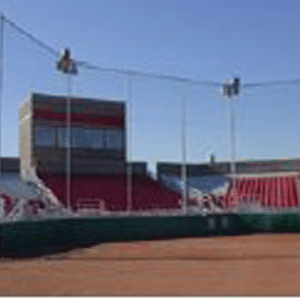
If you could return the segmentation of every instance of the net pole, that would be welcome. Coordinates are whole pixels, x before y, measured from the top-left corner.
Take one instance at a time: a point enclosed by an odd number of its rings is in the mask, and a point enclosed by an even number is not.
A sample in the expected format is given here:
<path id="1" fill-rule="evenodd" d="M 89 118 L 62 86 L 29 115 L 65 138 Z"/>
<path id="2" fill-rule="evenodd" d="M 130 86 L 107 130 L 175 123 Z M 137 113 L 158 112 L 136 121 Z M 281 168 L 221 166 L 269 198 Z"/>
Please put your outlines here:
<path id="1" fill-rule="evenodd" d="M 182 112 L 181 119 L 181 145 L 182 159 L 181 172 L 182 184 L 183 182 L 182 189 L 182 214 L 185 215 L 187 214 L 187 109 L 186 88 L 186 83 L 182 81 L 182 87 L 181 108 Z"/>
<path id="2" fill-rule="evenodd" d="M 235 117 L 234 104 L 234 100 L 232 96 L 230 98 L 229 96 L 230 106 L 230 111 L 229 115 L 230 129 L 229 136 L 230 134 L 230 150 L 231 162 L 230 166 L 231 174 L 234 175 L 236 174 L 235 155 L 236 140 L 235 139 Z"/>
<path id="3" fill-rule="evenodd" d="M 127 118 L 127 136 L 128 140 L 127 145 L 127 158 L 128 156 L 127 164 L 126 173 L 127 182 L 126 186 L 127 190 L 127 212 L 129 215 L 132 209 L 132 174 L 133 176 L 132 167 L 132 123 L 131 125 L 132 119 L 132 79 L 129 75 L 127 78 L 127 110 L 126 114 Z"/>
<path id="4" fill-rule="evenodd" d="M 0 74 L 0 176 L 2 176 L 2 107 L 3 95 L 4 77 L 4 28 L 5 30 L 4 25 L 5 18 L 3 14 L 1 14 L 0 27 Z"/>
<path id="5" fill-rule="evenodd" d="M 67 130 L 67 148 L 66 171 L 67 195 L 67 208 L 70 212 L 71 210 L 71 105 L 72 85 L 72 80 L 71 76 L 68 72 L 66 75 L 67 83 Z"/>
<path id="6" fill-rule="evenodd" d="M 4 16 L 5 15 L 1 14 L 0 27 L 0 177 L 2 177 L 2 150 L 1 152 L 2 144 L 2 103 L 4 80 Z M 0 220 L 2 221 L 4 217 L 4 203 L 2 199 L 0 199 Z"/>
<path id="7" fill-rule="evenodd" d="M 234 204 L 237 200 L 236 183 L 236 175 L 235 154 L 235 148 L 236 144 L 235 135 L 235 117 L 234 104 L 234 100 L 233 96 L 229 96 L 229 136 L 230 156 L 230 172 L 232 176 L 233 191 L 233 195 L 232 195 Z"/>
<path id="8" fill-rule="evenodd" d="M 280 176 L 277 176 L 277 190 L 278 196 L 277 194 L 278 200 L 278 205 L 281 209 L 282 207 L 282 202 L 283 200 L 281 196 L 280 183 Z"/>

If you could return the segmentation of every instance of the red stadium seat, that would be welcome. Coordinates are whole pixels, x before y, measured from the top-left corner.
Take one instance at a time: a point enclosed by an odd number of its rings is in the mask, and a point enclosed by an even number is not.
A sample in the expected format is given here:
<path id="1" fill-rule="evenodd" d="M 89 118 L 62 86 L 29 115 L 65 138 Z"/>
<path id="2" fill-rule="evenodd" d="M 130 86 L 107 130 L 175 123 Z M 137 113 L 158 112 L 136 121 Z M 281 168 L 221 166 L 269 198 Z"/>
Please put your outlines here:
<path id="1" fill-rule="evenodd" d="M 127 181 L 125 176 L 71 176 L 71 204 L 74 209 L 79 207 L 81 201 L 85 202 L 88 199 L 101 199 L 105 204 L 105 209 L 112 211 L 127 210 Z M 171 208 L 180 208 L 179 198 L 180 200 L 180 194 L 169 189 L 157 182 L 145 176 L 141 177 L 134 176 L 132 179 L 132 210 L 146 210 L 156 208 L 160 209 Z M 60 176 L 52 174 L 42 174 L 42 178 L 46 184 L 64 205 L 67 205 L 66 180 L 65 176 Z"/>
<path id="2" fill-rule="evenodd" d="M 5 193 L 0 193 L 0 197 L 4 200 L 4 211 L 5 215 L 8 215 L 12 210 L 16 204 L 17 203 L 17 199 L 14 198 L 9 196 Z"/>
<path id="3" fill-rule="evenodd" d="M 248 178 L 244 177 L 235 179 L 235 188 L 232 184 L 225 197 L 220 197 L 219 200 L 225 204 L 225 207 L 229 208 L 236 205 L 235 196 L 242 202 L 247 199 L 253 202 L 258 202 L 261 206 L 268 207 L 297 207 L 299 204 L 297 184 L 297 180 L 296 176 L 284 176 L 280 177 L 268 177 Z"/>
<path id="4" fill-rule="evenodd" d="M 299 205 L 297 181 L 297 176 L 284 176 L 280 177 L 261 177 L 253 178 L 241 177 L 235 179 L 235 186 L 231 185 L 225 195 L 219 196 L 218 201 L 223 208 L 229 208 L 236 207 L 244 201 L 252 202 L 253 204 L 257 203 L 264 207 L 295 207 Z M 113 211 L 123 211 L 127 209 L 127 181 L 125 176 L 72 176 L 71 181 L 71 204 L 74 209 L 81 205 L 80 201 L 89 201 L 92 199 L 97 199 L 103 201 L 106 210 Z M 132 209 L 137 211 L 153 209 L 165 209 L 180 208 L 181 197 L 180 193 L 174 191 L 146 176 L 133 176 L 132 181 Z M 42 178 L 47 185 L 64 205 L 67 205 L 66 180 L 65 176 L 60 176 L 52 174 L 42 174 Z"/>

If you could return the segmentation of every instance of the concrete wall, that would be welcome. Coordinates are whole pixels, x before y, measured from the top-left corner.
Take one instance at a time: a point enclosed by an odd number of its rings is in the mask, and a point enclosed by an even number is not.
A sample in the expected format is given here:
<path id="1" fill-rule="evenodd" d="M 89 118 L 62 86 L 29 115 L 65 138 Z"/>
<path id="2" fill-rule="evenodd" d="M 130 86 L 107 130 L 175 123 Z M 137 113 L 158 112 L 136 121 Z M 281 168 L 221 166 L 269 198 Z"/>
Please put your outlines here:
<path id="1" fill-rule="evenodd" d="M 62 219 L 25 221 L 0 224 L 0 255 L 5 256 L 16 256 L 37 255 L 48 254 L 56 249 L 63 249 L 67 246 L 82 245 L 88 245 L 95 243 L 113 241 L 152 240 L 156 238 L 195 237 L 219 235 L 232 235 L 261 232 L 267 233 L 292 232 L 300 232 L 300 213 L 280 213 L 276 214 L 258 213 L 256 214 L 224 214 L 203 216 L 143 217 L 95 218 Z"/>
<path id="2" fill-rule="evenodd" d="M 33 162 L 32 131 L 32 100 L 29 96 L 25 101 L 20 104 L 19 109 L 19 152 L 20 161 L 21 175 L 24 176 L 24 171 L 33 166 Z"/>

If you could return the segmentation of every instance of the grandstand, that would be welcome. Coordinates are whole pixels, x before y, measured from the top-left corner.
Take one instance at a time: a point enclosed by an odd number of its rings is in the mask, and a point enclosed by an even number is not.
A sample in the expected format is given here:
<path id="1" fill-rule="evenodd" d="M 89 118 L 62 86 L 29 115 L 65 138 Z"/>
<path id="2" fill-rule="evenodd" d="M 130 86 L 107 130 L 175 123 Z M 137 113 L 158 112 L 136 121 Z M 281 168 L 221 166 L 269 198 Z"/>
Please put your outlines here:
<path id="1" fill-rule="evenodd" d="M 131 213 L 169 211 L 180 212 L 183 203 L 182 193 L 185 188 L 181 175 L 182 168 L 181 164 L 162 162 L 157 163 L 157 180 L 149 177 L 146 162 L 126 162 L 126 102 L 114 100 L 71 98 L 71 145 L 70 174 L 67 173 L 67 97 L 33 93 L 21 103 L 19 111 L 19 147 L 20 159 L 4 159 L 2 163 L 11 172 L 3 172 L 0 182 L 1 194 L 4 203 L 3 212 L 12 219 L 23 216 L 48 214 L 51 207 L 66 214 L 74 214 L 95 213 L 100 216 L 107 213 L 132 211 Z M 209 212 L 214 213 L 239 212 L 246 208 L 251 210 L 260 209 L 268 210 L 281 209 L 293 209 L 299 207 L 299 174 L 299 159 L 292 160 L 252 161 L 237 162 L 235 175 L 230 175 L 230 164 L 226 162 L 187 165 L 187 179 L 186 183 L 188 212 L 195 208 L 197 213 Z"/>
<path id="2" fill-rule="evenodd" d="M 182 193 L 187 187 L 187 200 L 188 212 L 193 211 L 200 214 L 204 212 L 215 213 L 240 212 L 244 210 L 263 210 L 267 211 L 287 209 L 296 209 L 299 205 L 299 179 L 300 159 L 264 161 L 241 161 L 236 163 L 236 175 L 231 175 L 229 162 L 212 162 L 208 164 L 188 164 L 186 187 L 181 177 L 182 165 L 177 163 L 161 162 L 157 163 L 157 180 L 148 176 L 147 162 L 126 162 L 126 102 L 116 100 L 71 98 L 71 145 L 70 174 L 67 173 L 67 97 L 33 93 L 21 103 L 19 111 L 19 148 L 20 158 L 2 158 L 2 175 L 0 179 L 0 189 L 2 201 L 1 213 L 3 217 L 13 220 L 24 217 L 37 216 L 55 215 L 59 211 L 64 215 L 88 214 L 107 215 L 107 213 L 126 212 L 130 211 L 133 215 L 137 213 L 152 212 L 156 214 L 163 211 L 181 213 L 183 201 Z"/>
<path id="3" fill-rule="evenodd" d="M 88 206 L 95 209 L 101 206 L 101 210 L 116 211 L 123 211 L 127 210 L 127 183 L 126 176 L 98 175 L 75 175 L 71 177 L 71 205 L 74 211 L 80 208 L 84 209 Z M 132 210 L 137 211 L 142 210 L 165 209 L 180 208 L 180 193 L 170 190 L 166 187 L 144 175 L 144 176 L 135 175 L 132 179 Z M 54 174 L 43 174 L 42 178 L 46 184 L 64 205 L 67 205 L 66 198 L 67 187 L 66 182 L 66 176 L 61 176 Z"/>
<path id="4" fill-rule="evenodd" d="M 125 133 L 126 129 L 125 118 L 125 103 L 121 101 L 111 101 L 99 99 L 90 99 L 72 98 L 71 109 L 71 166 L 70 178 L 67 173 L 67 130 L 66 97 L 40 94 L 33 94 L 20 105 L 20 148 L 21 170 L 22 177 L 27 180 L 28 169 L 33 170 L 63 205 L 72 211 L 96 210 L 100 213 L 107 211 L 125 211 L 129 209 L 133 211 L 179 209 L 181 195 L 148 176 L 146 163 L 140 162 L 131 163 L 126 161 Z M 128 181 L 127 170 L 129 166 L 132 172 L 130 179 L 131 195 L 128 200 Z M 68 196 L 68 187 L 70 191 Z"/>
<path id="5" fill-rule="evenodd" d="M 272 165 L 268 161 L 254 161 L 242 162 L 243 166 L 248 165 L 250 170 L 255 166 L 256 172 L 251 174 L 245 167 L 241 170 L 247 171 L 244 173 L 233 175 L 223 170 L 229 170 L 229 163 L 227 163 L 227 168 L 224 168 L 224 163 L 214 166 L 213 173 L 209 165 L 188 165 L 188 174 L 192 174 L 187 179 L 188 203 L 195 203 L 194 199 L 198 200 L 197 204 L 202 201 L 207 201 L 207 198 L 216 205 L 222 208 L 223 212 L 230 211 L 234 211 L 262 209 L 266 211 L 270 210 L 295 209 L 299 207 L 299 172 L 282 172 L 282 166 L 289 166 L 288 161 L 274 161 Z M 160 172 L 159 176 L 166 186 L 178 192 L 182 190 L 184 184 L 179 173 L 178 165 L 166 163 L 159 163 L 158 168 Z M 269 173 L 264 172 L 272 166 L 273 172 Z M 297 160 L 291 165 L 297 165 Z M 273 168 L 276 164 L 277 169 Z M 209 171 L 213 174 L 208 175 Z"/>
<path id="6" fill-rule="evenodd" d="M 19 167 L 19 158 L 12 158 L 6 157 L 1 159 L 0 191 L 1 215 L 2 220 L 13 221 L 32 216 L 45 215 L 45 213 L 51 214 L 53 210 L 61 210 L 62 206 L 52 194 L 50 190 L 48 190 L 44 184 L 35 177 L 33 173 L 30 179 L 26 181 L 20 176 Z"/>

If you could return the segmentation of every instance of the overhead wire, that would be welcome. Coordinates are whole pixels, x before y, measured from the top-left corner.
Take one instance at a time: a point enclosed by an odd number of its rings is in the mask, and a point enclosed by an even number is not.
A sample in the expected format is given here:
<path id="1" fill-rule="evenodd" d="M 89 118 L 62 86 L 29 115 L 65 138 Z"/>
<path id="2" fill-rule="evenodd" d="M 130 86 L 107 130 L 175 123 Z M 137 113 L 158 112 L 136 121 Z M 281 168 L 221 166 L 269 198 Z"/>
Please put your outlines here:
<path id="1" fill-rule="evenodd" d="M 4 22 L 5 22 L 10 26 L 16 30 L 20 33 L 28 38 L 34 42 L 38 45 L 46 50 L 50 53 L 56 56 L 60 55 L 59 54 L 59 51 L 57 51 L 53 48 L 47 44 L 38 39 L 19 26 L 14 22 L 10 20 L 3 15 L 2 14 L 3 18 Z"/>
<path id="2" fill-rule="evenodd" d="M 105 73 L 105 72 L 112 73 L 134 77 L 147 77 L 157 79 L 161 79 L 192 84 L 193 85 L 205 86 L 218 87 L 222 87 L 223 83 L 216 82 L 212 81 L 196 80 L 194 79 L 170 75 L 130 70 L 115 68 L 107 68 L 94 65 L 90 64 L 91 63 L 75 60 L 74 60 L 76 64 L 80 67 L 85 69 L 92 70 Z M 28 38 L 42 48 L 46 50 L 51 54 L 58 57 L 60 52 L 56 50 L 52 47 L 46 43 L 37 38 L 14 22 L 7 18 L 2 14 L 3 21 L 20 33 Z M 254 88 L 278 86 L 279 85 L 291 85 L 300 84 L 300 77 L 295 79 L 287 80 L 276 80 L 272 81 L 258 82 L 241 84 L 241 87 L 245 89 Z"/>
<path id="3" fill-rule="evenodd" d="M 151 73 L 139 71 L 130 70 L 114 68 L 106 68 L 92 65 L 88 64 L 90 63 L 77 61 L 77 65 L 82 67 L 86 69 L 94 70 L 102 72 L 108 72 L 115 73 L 121 75 L 125 75 L 135 77 L 133 76 L 142 77 L 147 77 L 155 79 L 162 79 L 169 80 L 177 82 L 189 83 L 193 85 L 202 85 L 207 86 L 218 87 L 222 86 L 222 83 L 218 83 L 213 81 L 204 81 L 187 78 L 177 76 L 160 74 L 156 73 Z"/>
<path id="4" fill-rule="evenodd" d="M 159 79 L 165 79 L 173 81 L 182 82 L 187 82 L 191 84 L 199 85 L 216 86 L 220 86 L 222 84 L 211 81 L 204 81 L 196 80 L 188 78 L 184 78 L 176 76 L 159 74 L 154 73 L 150 73 L 138 71 L 121 69 L 115 68 L 106 68 L 93 65 L 87 62 L 77 61 L 79 60 L 73 60 L 78 66 L 86 69 L 93 70 L 103 72 L 110 72 L 121 75 L 133 76 L 148 77 Z M 59 52 L 44 42 L 34 36 L 19 26 L 14 22 L 10 20 L 3 15 L 3 20 L 9 25 L 23 35 L 31 40 L 39 46 L 46 50 L 51 54 L 55 56 L 59 56 Z"/>
<path id="5" fill-rule="evenodd" d="M 269 87 L 281 85 L 291 85 L 300 84 L 300 78 L 296 78 L 298 79 L 284 80 L 278 80 L 261 82 L 253 83 L 247 83 L 242 85 L 242 87 L 247 88 L 254 88 L 265 87 Z"/>

